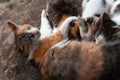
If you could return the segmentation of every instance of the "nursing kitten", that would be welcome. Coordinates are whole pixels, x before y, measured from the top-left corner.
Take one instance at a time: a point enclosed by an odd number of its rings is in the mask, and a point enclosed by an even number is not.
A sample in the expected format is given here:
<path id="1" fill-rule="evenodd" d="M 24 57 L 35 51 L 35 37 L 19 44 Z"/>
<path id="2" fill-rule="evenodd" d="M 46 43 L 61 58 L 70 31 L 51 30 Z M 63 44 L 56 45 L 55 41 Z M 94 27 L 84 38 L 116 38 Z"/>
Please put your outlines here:
<path id="1" fill-rule="evenodd" d="M 73 6 L 74 2 L 75 1 L 69 0 L 48 0 L 47 3 L 47 7 L 48 5 L 47 9 L 48 17 L 50 20 L 51 23 L 52 21 L 52 26 L 55 27 L 59 27 L 60 24 L 61 26 L 61 24 L 64 20 L 70 16 L 77 16 L 78 14 L 77 8 L 74 4 Z"/>
<path id="2" fill-rule="evenodd" d="M 52 47 L 47 51 L 45 56 L 46 58 L 42 67 L 41 68 L 41 72 L 45 79 L 50 80 L 119 80 L 120 78 L 119 74 L 120 74 L 120 53 L 120 41 L 117 43 L 114 41 L 119 40 L 120 40 L 120 29 L 119 27 L 117 27 L 115 22 L 111 20 L 108 14 L 104 13 L 95 23 L 94 27 L 98 28 L 97 29 L 96 35 L 95 33 L 94 36 L 97 37 L 101 34 L 103 34 L 106 36 L 103 36 L 107 43 L 108 44 L 109 44 L 109 40 L 110 41 L 116 44 L 108 45 L 107 45 L 107 46 L 103 44 L 104 45 L 95 45 L 97 44 L 89 41 L 74 41 L 64 40 Z M 112 38 L 114 38 L 117 37 L 116 39 L 112 40 Z"/>
<path id="3" fill-rule="evenodd" d="M 86 18 L 88 19 L 82 19 L 80 16 L 79 18 L 79 28 L 80 34 L 83 40 L 90 41 L 94 41 L 94 37 L 96 32 L 96 28 L 94 27 L 95 23 L 97 20 L 96 18 L 92 17 Z"/>
<path id="4" fill-rule="evenodd" d="M 30 59 L 34 59 L 37 64 L 39 64 L 40 67 L 42 65 L 44 60 L 45 60 L 45 55 L 48 50 L 53 46 L 59 42 L 67 38 L 68 38 L 68 34 L 70 26 L 70 24 L 69 26 L 70 22 L 78 19 L 78 18 L 73 16 L 68 18 L 67 18 L 61 25 L 59 29 L 58 28 L 58 32 L 52 34 L 44 38 L 39 41 L 39 45 L 38 46 L 33 53 L 32 58 Z"/>
<path id="5" fill-rule="evenodd" d="M 102 13 L 107 12 L 105 13 L 109 13 L 110 10 L 114 1 L 115 0 L 83 0 L 82 7 L 83 11 L 82 9 L 82 18 L 87 19 L 85 18 L 91 17 L 95 17 L 95 18 L 99 17 Z"/>
<path id="6" fill-rule="evenodd" d="M 60 26 L 65 21 L 66 18 L 70 17 L 70 16 L 77 16 L 78 14 L 80 14 L 79 10 L 81 6 L 80 5 L 78 5 L 78 3 L 80 4 L 81 0 L 48 0 L 47 4 L 46 11 L 48 13 L 48 18 L 52 25 L 52 28 L 53 28 L 53 33 L 57 32 L 58 29 Z M 69 39 L 73 40 L 73 39 L 76 39 L 76 36 L 70 32 L 72 32 L 75 33 L 76 32 L 77 33 L 77 39 L 81 40 L 80 34 L 79 34 L 79 29 L 77 29 L 77 32 L 73 30 L 76 30 L 76 27 L 71 27 L 70 31 L 69 31 Z M 75 28 L 75 29 L 72 28 Z M 79 7 L 78 6 L 79 6 Z M 79 9 L 78 8 L 79 8 Z M 74 24 L 74 23 L 73 23 Z"/>
<path id="7" fill-rule="evenodd" d="M 99 25 L 95 25 L 96 28 L 97 26 L 97 30 L 95 36 L 95 40 L 96 44 L 103 45 L 107 46 L 120 44 L 120 25 L 118 25 L 113 21 L 111 19 L 108 14 L 104 13 L 99 19 L 98 21 Z"/>
<path id="8" fill-rule="evenodd" d="M 14 23 L 8 22 L 9 27 L 11 28 L 14 33 L 14 37 L 15 43 L 13 49 L 8 58 L 13 58 L 11 57 L 15 56 L 16 53 L 25 53 L 26 55 L 31 54 L 32 54 L 32 53 L 36 48 L 38 46 L 40 34 L 39 29 L 36 28 L 31 25 L 27 24 L 19 26 L 15 25 Z"/>
<path id="9" fill-rule="evenodd" d="M 120 0 L 118 0 L 114 2 L 111 9 L 110 14 L 112 18 L 112 20 L 116 22 L 118 26 L 119 24 L 120 26 Z"/>

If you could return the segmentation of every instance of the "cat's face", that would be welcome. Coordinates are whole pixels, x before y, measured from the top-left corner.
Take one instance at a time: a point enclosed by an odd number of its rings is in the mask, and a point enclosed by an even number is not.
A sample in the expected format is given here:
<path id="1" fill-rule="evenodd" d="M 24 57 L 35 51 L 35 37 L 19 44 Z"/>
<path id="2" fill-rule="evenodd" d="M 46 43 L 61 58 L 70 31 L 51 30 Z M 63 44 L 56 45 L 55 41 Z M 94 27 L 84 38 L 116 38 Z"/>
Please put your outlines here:
<path id="1" fill-rule="evenodd" d="M 95 26 L 97 29 L 97 31 L 95 35 L 95 40 L 96 44 L 110 45 L 119 44 L 120 42 L 120 26 L 116 25 L 116 23 L 110 19 L 109 15 L 105 13 L 99 18 L 99 19 L 96 25 Z"/>
<path id="2" fill-rule="evenodd" d="M 96 32 L 96 28 L 94 26 L 97 19 L 93 17 L 87 18 L 88 19 L 83 19 L 79 17 L 79 28 L 81 37 L 85 40 L 90 41 L 94 41 L 95 34 Z"/>
<path id="3" fill-rule="evenodd" d="M 40 34 L 39 29 L 36 28 L 28 24 L 23 25 L 21 26 L 17 26 L 14 24 L 10 22 L 8 22 L 9 27 L 13 30 L 15 39 L 15 44 L 13 49 L 9 56 L 9 58 L 12 58 L 15 54 L 20 52 L 25 53 L 28 55 L 33 48 L 36 47 L 37 47 L 39 40 Z"/>

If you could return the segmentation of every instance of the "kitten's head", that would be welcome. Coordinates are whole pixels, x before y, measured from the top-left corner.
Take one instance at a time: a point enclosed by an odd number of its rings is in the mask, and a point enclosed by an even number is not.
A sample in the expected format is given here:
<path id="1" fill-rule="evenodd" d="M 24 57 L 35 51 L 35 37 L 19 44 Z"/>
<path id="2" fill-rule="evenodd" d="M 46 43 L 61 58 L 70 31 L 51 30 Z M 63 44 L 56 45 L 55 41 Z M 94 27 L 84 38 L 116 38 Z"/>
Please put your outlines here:
<path id="1" fill-rule="evenodd" d="M 81 19 L 83 18 L 79 17 L 79 28 L 81 37 L 85 40 L 89 41 L 93 41 L 94 39 L 95 34 L 96 32 L 96 28 L 94 26 L 96 22 L 97 19 L 93 17 L 90 17 L 86 19 Z"/>
<path id="2" fill-rule="evenodd" d="M 96 23 L 95 28 L 96 26 L 97 31 L 95 35 L 95 38 L 96 44 L 110 45 L 119 44 L 120 42 L 120 26 L 116 25 L 116 23 L 110 19 L 109 15 L 107 13 L 103 13 L 100 17 Z"/>
<path id="3" fill-rule="evenodd" d="M 32 49 L 36 47 L 38 45 L 40 34 L 39 29 L 36 28 L 28 24 L 22 25 L 23 26 L 18 26 L 10 22 L 8 22 L 9 27 L 11 28 L 14 33 L 15 41 L 14 47 L 8 58 L 13 58 L 11 57 L 15 56 L 15 54 L 20 52 L 25 53 L 28 55 Z"/>

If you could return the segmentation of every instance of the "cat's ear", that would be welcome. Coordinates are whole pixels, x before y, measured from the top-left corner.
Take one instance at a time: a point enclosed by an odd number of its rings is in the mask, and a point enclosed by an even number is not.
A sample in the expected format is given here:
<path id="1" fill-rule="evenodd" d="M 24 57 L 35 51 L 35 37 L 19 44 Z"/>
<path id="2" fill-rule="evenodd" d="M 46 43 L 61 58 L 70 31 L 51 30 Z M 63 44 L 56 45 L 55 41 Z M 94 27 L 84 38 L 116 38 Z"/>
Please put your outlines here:
<path id="1" fill-rule="evenodd" d="M 16 54 L 17 52 L 18 54 L 18 49 L 15 45 L 8 57 L 8 59 L 9 59 L 13 58 Z"/>
<path id="2" fill-rule="evenodd" d="M 109 14 L 105 13 L 103 13 L 99 18 L 96 23 L 97 25 L 101 25 L 105 23 L 106 23 L 112 19 L 110 18 Z"/>
<path id="3" fill-rule="evenodd" d="M 11 22 L 8 22 L 9 27 L 14 31 L 16 31 L 18 27 L 16 26 L 17 25 Z"/>
<path id="4" fill-rule="evenodd" d="M 101 15 L 96 22 L 96 26 L 99 26 L 103 24 L 103 15 Z"/>
<path id="5" fill-rule="evenodd" d="M 102 17 L 103 15 L 103 22 L 107 22 L 111 20 L 110 16 L 108 15 L 110 14 L 104 13 L 103 13 Z"/>

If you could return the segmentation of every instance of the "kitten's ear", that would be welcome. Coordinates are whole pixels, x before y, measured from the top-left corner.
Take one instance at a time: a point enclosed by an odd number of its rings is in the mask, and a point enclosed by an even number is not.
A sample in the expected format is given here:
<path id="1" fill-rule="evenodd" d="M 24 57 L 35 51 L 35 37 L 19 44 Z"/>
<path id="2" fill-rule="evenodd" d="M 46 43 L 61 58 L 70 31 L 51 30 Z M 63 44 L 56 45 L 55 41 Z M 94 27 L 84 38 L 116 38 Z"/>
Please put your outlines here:
<path id="1" fill-rule="evenodd" d="M 8 57 L 8 59 L 10 59 L 14 57 L 18 51 L 18 48 L 16 47 L 14 47 Z"/>
<path id="2" fill-rule="evenodd" d="M 96 22 L 96 26 L 99 26 L 103 24 L 103 16 L 102 14 Z"/>
<path id="3" fill-rule="evenodd" d="M 18 27 L 13 23 L 12 22 L 8 22 L 9 27 L 14 31 L 16 31 Z"/>
<path id="4" fill-rule="evenodd" d="M 104 13 L 103 13 L 102 17 L 103 15 L 103 22 L 106 22 L 111 20 L 110 16 L 108 15 L 110 14 Z"/>

